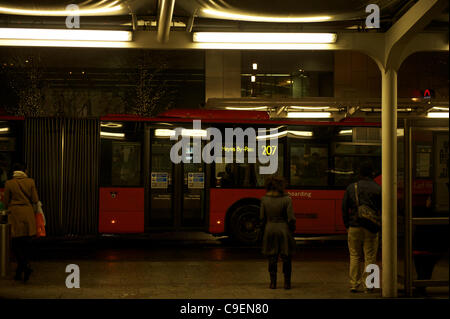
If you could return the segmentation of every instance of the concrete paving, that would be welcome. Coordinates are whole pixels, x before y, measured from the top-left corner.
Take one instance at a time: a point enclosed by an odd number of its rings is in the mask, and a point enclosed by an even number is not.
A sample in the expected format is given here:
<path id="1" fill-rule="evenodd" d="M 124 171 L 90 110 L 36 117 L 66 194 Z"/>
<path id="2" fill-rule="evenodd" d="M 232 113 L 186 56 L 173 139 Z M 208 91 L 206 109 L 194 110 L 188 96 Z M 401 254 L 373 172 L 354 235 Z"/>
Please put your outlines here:
<path id="1" fill-rule="evenodd" d="M 207 234 L 187 235 L 159 234 L 149 238 L 121 237 L 81 239 L 77 238 L 69 240 L 45 239 L 35 245 L 35 255 L 32 264 L 34 271 L 28 283 L 17 282 L 12 279 L 12 271 L 9 277 L 0 279 L 0 298 L 112 298 L 191 299 L 230 298 L 234 299 L 247 298 L 263 299 L 336 298 L 381 298 L 379 291 L 371 294 L 359 293 L 350 293 L 348 289 L 348 254 L 345 242 L 302 242 L 298 244 L 298 251 L 293 261 L 292 290 L 283 289 L 283 276 L 279 262 L 278 289 L 272 290 L 268 288 L 269 282 L 266 260 L 261 255 L 258 247 L 243 247 L 230 245 L 226 239 L 215 238 Z M 67 289 L 64 282 L 69 274 L 64 271 L 68 264 L 77 264 L 80 268 L 80 288 Z M 448 278 L 448 258 L 441 261 L 436 268 L 433 276 Z M 429 288 L 429 296 L 435 298 L 448 298 L 448 288 Z"/>

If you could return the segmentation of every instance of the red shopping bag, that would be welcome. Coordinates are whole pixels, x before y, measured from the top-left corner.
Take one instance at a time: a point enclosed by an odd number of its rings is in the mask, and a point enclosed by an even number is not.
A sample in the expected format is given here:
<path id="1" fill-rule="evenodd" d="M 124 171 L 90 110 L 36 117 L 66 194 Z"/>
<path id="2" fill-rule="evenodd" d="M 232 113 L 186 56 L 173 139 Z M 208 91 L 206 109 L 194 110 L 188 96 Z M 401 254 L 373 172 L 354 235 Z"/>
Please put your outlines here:
<path id="1" fill-rule="evenodd" d="M 36 223 L 36 237 L 46 237 L 45 224 L 44 218 L 42 213 L 37 213 L 36 215 L 35 213 Z"/>

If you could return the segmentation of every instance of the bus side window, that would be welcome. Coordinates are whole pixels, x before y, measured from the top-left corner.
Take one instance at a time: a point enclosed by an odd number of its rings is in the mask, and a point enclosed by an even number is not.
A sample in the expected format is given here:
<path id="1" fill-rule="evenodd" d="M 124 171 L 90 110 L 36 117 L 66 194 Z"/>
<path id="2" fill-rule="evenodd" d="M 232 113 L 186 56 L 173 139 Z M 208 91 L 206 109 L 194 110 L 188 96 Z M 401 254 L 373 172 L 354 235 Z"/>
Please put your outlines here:
<path id="1" fill-rule="evenodd" d="M 334 185 L 345 187 L 354 182 L 358 179 L 360 164 L 364 162 L 371 162 L 375 172 L 374 178 L 375 177 L 381 174 L 381 145 L 364 145 L 353 143 L 337 143 L 335 146 L 334 167 L 331 171 L 334 176 Z"/>
<path id="2" fill-rule="evenodd" d="M 261 166 L 266 166 L 267 164 L 260 165 L 257 158 L 255 163 L 248 163 L 248 157 L 246 154 L 244 163 L 224 163 L 225 159 L 222 157 L 222 163 L 215 163 L 215 167 L 216 187 L 229 188 L 248 188 L 263 187 L 264 185 L 266 175 L 260 174 Z M 277 171 L 275 174 L 282 176 L 284 171 L 283 163 L 284 155 L 283 157 L 284 144 L 279 143 L 276 151 L 278 160 Z"/>
<path id="3" fill-rule="evenodd" d="M 138 127 L 135 127 L 131 124 L 102 123 L 101 138 L 101 159 L 100 180 L 102 187 L 121 186 L 142 186 L 141 169 L 141 159 L 142 155 L 141 151 L 142 143 L 139 141 L 141 132 Z"/>
<path id="4" fill-rule="evenodd" d="M 328 145 L 321 145 L 310 143 L 303 143 L 293 142 L 290 147 L 291 163 L 290 170 L 291 186 L 326 186 L 328 182 L 327 174 L 328 170 Z"/>

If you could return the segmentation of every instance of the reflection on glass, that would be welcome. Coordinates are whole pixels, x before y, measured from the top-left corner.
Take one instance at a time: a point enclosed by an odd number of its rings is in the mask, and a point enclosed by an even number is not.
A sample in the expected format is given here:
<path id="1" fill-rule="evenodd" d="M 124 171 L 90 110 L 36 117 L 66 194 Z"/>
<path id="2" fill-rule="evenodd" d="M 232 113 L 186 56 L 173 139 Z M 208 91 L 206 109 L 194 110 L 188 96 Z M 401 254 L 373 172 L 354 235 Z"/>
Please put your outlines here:
<path id="1" fill-rule="evenodd" d="M 334 173 L 334 181 L 336 186 L 347 186 L 354 182 L 358 180 L 359 168 L 362 163 L 367 162 L 371 162 L 375 172 L 374 177 L 378 176 L 381 172 L 381 161 L 380 157 L 362 156 L 336 156 L 334 160 L 334 164 L 335 168 L 331 171 Z"/>
<path id="2" fill-rule="evenodd" d="M 151 146 L 151 174 L 156 174 L 160 176 L 164 175 L 167 177 L 167 181 L 157 186 L 152 182 L 151 189 L 150 216 L 150 226 L 168 226 L 173 225 L 173 219 L 172 202 L 173 198 L 172 193 L 172 163 L 169 155 L 172 144 L 170 140 L 164 139 L 153 139 Z"/>
<path id="3" fill-rule="evenodd" d="M 140 185 L 140 166 L 141 162 L 140 149 L 140 143 L 132 142 L 120 142 L 114 141 L 112 145 L 112 184 L 124 186 L 129 185 Z"/>
<path id="4" fill-rule="evenodd" d="M 327 186 L 328 156 L 328 149 L 327 145 L 303 144 L 293 144 L 291 147 L 291 185 L 296 186 Z"/>
<path id="5" fill-rule="evenodd" d="M 261 165 L 257 158 L 255 163 L 248 163 L 248 153 L 245 153 L 243 163 L 225 163 L 225 158 L 222 158 L 222 163 L 215 163 L 216 187 L 229 188 L 263 187 L 264 185 L 266 175 L 260 174 L 260 167 L 268 165 L 266 164 Z M 283 161 L 284 157 L 283 144 L 279 143 L 277 147 L 272 151 L 277 153 L 278 159 L 278 167 L 276 175 L 283 176 L 284 172 Z M 234 151 L 230 149 L 229 151 Z"/>

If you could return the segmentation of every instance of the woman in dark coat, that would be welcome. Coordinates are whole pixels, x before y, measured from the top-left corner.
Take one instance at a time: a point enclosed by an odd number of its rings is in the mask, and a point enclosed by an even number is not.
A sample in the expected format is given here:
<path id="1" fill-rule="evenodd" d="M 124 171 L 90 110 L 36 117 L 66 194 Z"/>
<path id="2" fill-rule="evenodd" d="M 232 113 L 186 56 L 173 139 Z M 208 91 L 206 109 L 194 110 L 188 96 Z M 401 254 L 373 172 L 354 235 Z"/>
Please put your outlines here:
<path id="1" fill-rule="evenodd" d="M 285 183 L 283 178 L 275 176 L 271 176 L 266 179 L 266 195 L 261 198 L 260 217 L 261 224 L 265 225 L 262 250 L 263 254 L 269 258 L 270 289 L 276 289 L 277 270 L 278 256 L 280 256 L 283 262 L 284 284 L 284 289 L 290 289 L 291 285 L 291 257 L 295 250 L 296 244 L 293 235 L 296 220 L 293 211 L 291 198 L 284 191 Z"/>
<path id="2" fill-rule="evenodd" d="M 22 280 L 22 273 L 24 282 L 28 281 L 30 275 L 32 271 L 29 265 L 29 259 L 31 242 L 31 238 L 36 235 L 36 230 L 35 213 L 33 207 L 39 201 L 34 180 L 27 176 L 25 165 L 21 164 L 14 164 L 13 169 L 13 178 L 9 180 L 5 183 L 4 200 L 5 209 L 10 210 L 9 220 L 11 224 L 12 236 L 12 249 L 16 257 L 17 263 L 17 268 L 14 280 Z"/>

